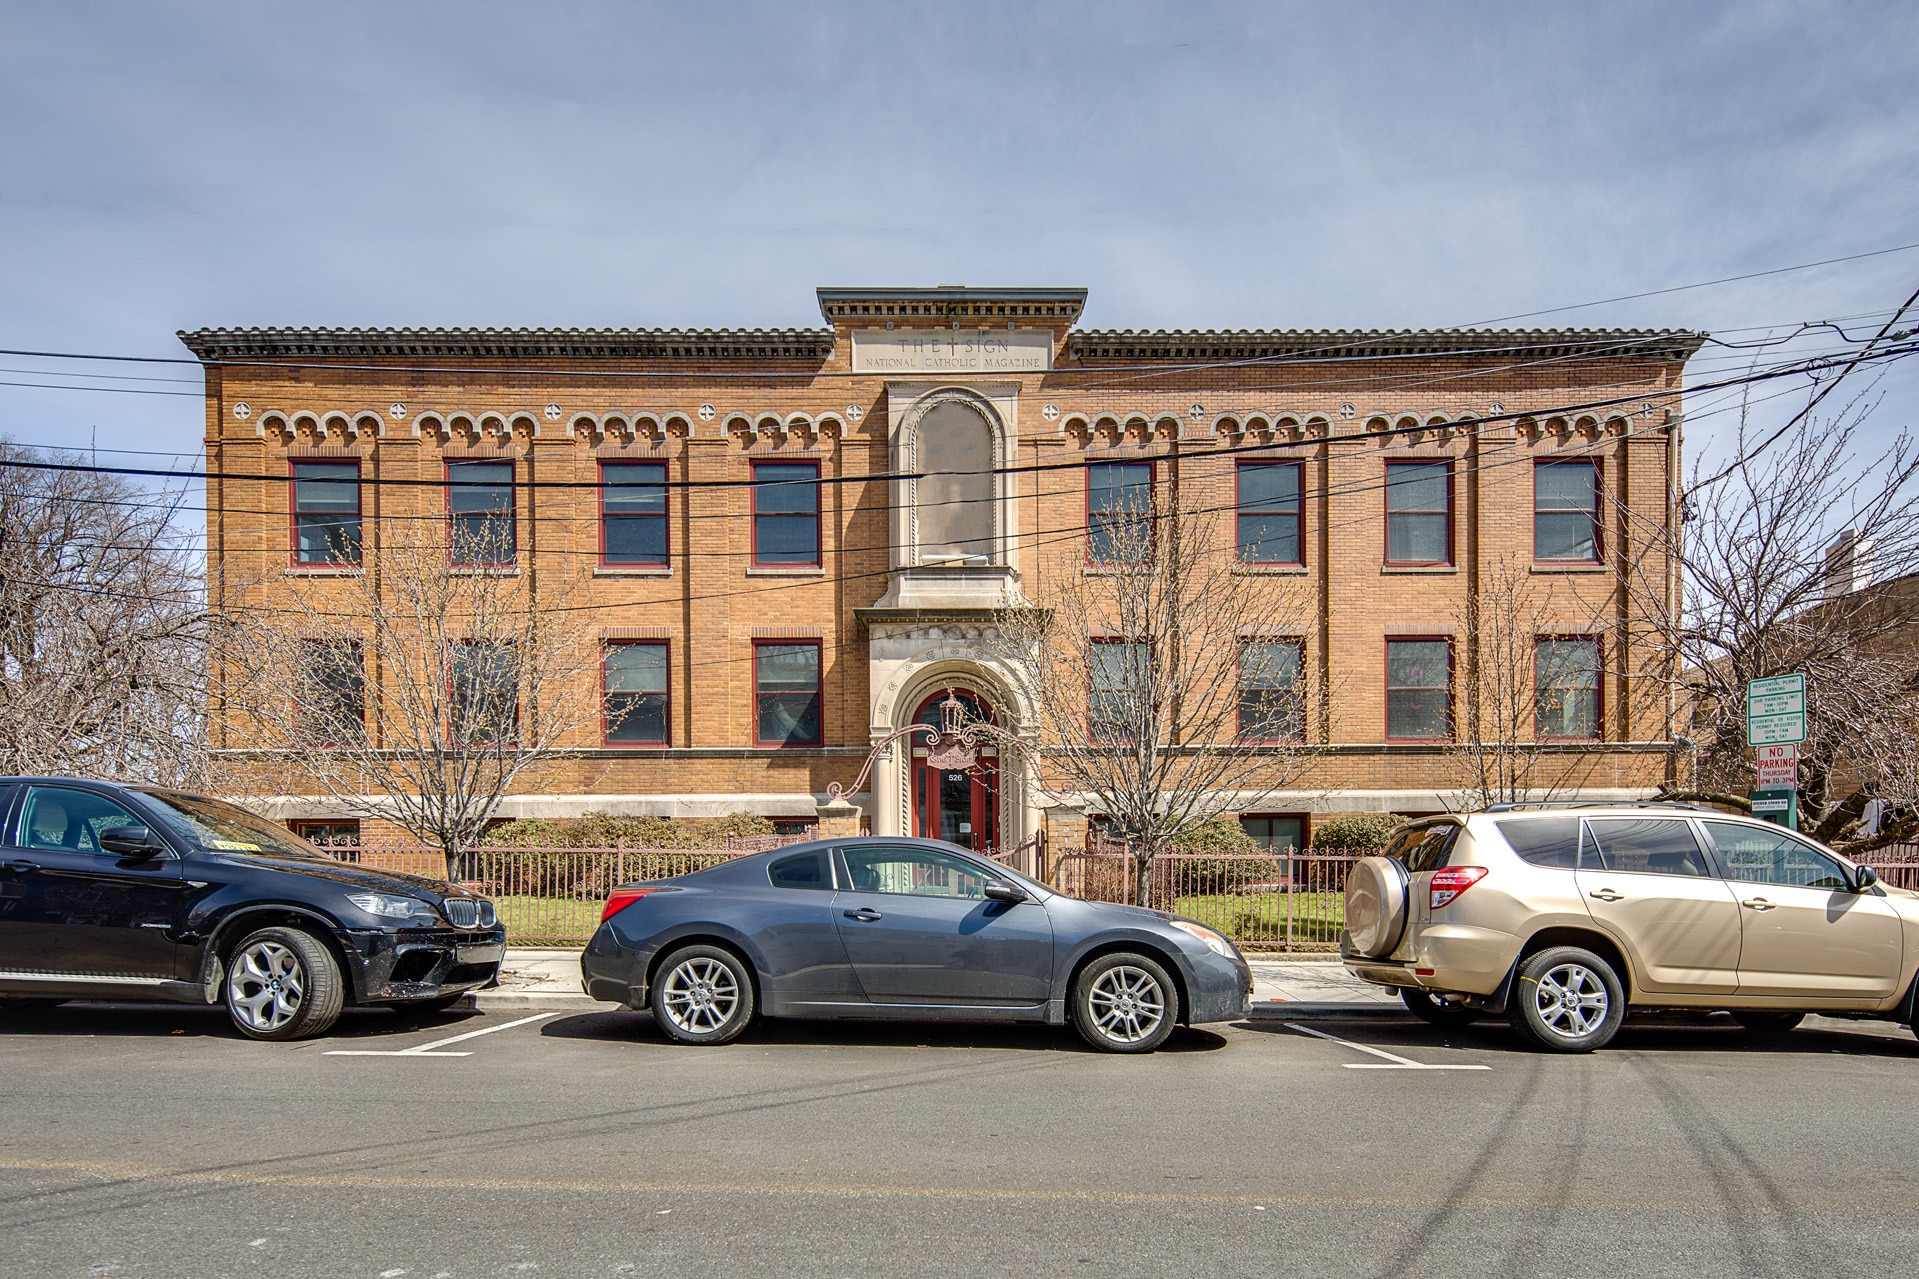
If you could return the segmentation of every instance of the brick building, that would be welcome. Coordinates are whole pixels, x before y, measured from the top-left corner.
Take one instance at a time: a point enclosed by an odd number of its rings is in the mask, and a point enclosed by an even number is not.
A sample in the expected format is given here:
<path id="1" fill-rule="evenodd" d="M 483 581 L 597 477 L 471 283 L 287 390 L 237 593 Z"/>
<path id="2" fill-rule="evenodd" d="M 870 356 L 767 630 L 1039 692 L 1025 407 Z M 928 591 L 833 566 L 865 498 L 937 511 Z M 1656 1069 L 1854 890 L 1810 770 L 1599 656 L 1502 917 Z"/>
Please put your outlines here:
<path id="1" fill-rule="evenodd" d="M 1276 842 L 1303 838 L 1317 813 L 1433 810 L 1459 803 L 1464 611 L 1498 565 L 1519 565 L 1553 619 L 1539 628 L 1539 749 L 1554 753 L 1561 793 L 1637 795 L 1669 775 L 1671 708 L 1646 679 L 1646 585 L 1672 590 L 1644 532 L 1675 518 L 1682 368 L 1701 340 L 1691 333 L 1634 331 L 1089 331 L 1076 328 L 1084 289 L 819 289 L 823 328 L 783 330 L 200 330 L 180 337 L 205 364 L 210 572 L 266 601 L 286 575 L 357 572 L 378 560 L 383 519 L 397 515 L 506 519 L 509 540 L 496 570 L 577 583 L 606 647 L 606 685 L 634 712 L 610 731 L 582 732 L 577 749 L 502 815 L 566 815 L 594 809 L 691 817 L 750 811 L 796 825 L 813 821 L 830 783 L 852 784 L 872 744 L 958 688 L 1004 725 L 1022 715 L 980 637 L 1007 599 L 1046 603 L 1046 573 L 1085 564 L 1088 523 L 1130 493 L 1171 481 L 1217 494 L 1220 551 L 1305 603 L 1283 640 L 1321 695 L 1306 728 L 1320 749 L 1305 780 L 1239 798 L 1251 829 Z M 875 833 L 944 832 L 1009 847 L 1041 831 L 1051 811 L 1016 769 L 943 788 L 919 756 L 895 745 L 854 800 Z M 267 759 L 259 784 L 289 820 L 324 821 L 337 813 Z M 359 563 L 343 563 L 320 534 L 351 524 Z"/>

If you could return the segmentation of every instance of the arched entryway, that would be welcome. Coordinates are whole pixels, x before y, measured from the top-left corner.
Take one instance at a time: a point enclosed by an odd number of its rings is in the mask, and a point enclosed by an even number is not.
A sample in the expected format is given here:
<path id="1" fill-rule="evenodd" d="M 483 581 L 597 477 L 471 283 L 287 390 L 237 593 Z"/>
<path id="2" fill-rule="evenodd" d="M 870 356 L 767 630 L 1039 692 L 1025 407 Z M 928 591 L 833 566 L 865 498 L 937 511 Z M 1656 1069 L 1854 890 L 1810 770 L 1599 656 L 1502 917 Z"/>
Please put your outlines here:
<path id="1" fill-rule="evenodd" d="M 983 851 L 998 846 L 999 778 L 997 748 L 982 746 L 976 764 L 964 770 L 935 768 L 929 761 L 930 747 L 918 733 L 913 738 L 909 787 L 912 807 L 910 832 L 918 837 L 944 840 L 971 849 Z M 958 689 L 951 694 L 961 702 L 967 721 L 994 723 L 992 706 L 975 691 Z M 924 698 L 913 722 L 939 727 L 942 722 L 941 704 L 949 696 L 945 689 Z"/>

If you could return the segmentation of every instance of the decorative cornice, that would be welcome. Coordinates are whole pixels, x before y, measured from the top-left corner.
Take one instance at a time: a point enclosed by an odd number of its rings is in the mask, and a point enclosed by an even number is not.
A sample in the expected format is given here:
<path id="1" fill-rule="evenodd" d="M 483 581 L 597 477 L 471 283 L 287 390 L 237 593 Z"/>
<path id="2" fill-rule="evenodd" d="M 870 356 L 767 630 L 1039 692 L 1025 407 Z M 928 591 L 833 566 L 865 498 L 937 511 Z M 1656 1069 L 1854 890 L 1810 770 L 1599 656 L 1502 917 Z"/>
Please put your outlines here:
<path id="1" fill-rule="evenodd" d="M 209 363 L 308 358 L 381 359 L 444 359 L 771 360 L 823 361 L 832 355 L 835 339 L 832 330 L 804 329 L 553 329 L 275 328 L 181 330 L 176 336 L 200 359 Z"/>
<path id="2" fill-rule="evenodd" d="M 892 319 L 970 319 L 999 322 L 1025 320 L 1058 326 L 1074 322 L 1083 309 L 1088 291 L 1083 288 L 979 288 L 951 285 L 932 288 L 845 288 L 823 287 L 816 290 L 821 314 L 830 324 L 855 326 Z"/>
<path id="3" fill-rule="evenodd" d="M 1522 356 L 1526 358 L 1569 357 L 1686 360 L 1703 344 L 1707 335 L 1683 330 L 1322 330 L 1140 331 L 1129 330 L 1085 330 L 1068 335 L 1068 352 L 1074 361 L 1190 361 L 1220 359 L 1331 360 L 1410 355 Z"/>

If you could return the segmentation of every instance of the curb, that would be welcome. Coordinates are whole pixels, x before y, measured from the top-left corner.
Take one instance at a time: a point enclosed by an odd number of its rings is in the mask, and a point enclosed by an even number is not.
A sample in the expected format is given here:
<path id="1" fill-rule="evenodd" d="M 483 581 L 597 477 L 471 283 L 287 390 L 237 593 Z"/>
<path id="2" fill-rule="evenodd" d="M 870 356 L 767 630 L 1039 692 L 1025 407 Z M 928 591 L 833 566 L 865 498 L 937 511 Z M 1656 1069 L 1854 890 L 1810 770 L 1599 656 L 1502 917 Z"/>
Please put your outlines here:
<path id="1" fill-rule="evenodd" d="M 452 1007 L 483 1010 L 496 1009 L 556 1009 L 580 1011 L 613 1011 L 625 1006 L 620 1004 L 597 1001 L 582 993 L 513 991 L 488 990 L 467 993 Z"/>
<path id="2" fill-rule="evenodd" d="M 1245 1020 L 1256 1021 L 1354 1020 L 1400 1020 L 1413 1016 L 1401 1003 L 1377 1001 L 1325 1002 L 1268 1000 L 1254 1002 Z"/>

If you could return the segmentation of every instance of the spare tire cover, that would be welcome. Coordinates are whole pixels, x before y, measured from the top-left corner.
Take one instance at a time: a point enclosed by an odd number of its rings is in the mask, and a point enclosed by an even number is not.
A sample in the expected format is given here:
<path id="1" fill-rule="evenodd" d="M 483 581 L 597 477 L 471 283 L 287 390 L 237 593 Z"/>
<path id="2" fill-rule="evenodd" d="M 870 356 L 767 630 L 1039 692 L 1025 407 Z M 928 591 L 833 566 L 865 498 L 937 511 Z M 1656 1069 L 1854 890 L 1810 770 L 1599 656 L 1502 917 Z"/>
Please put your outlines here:
<path id="1" fill-rule="evenodd" d="M 1389 955 L 1399 944 L 1406 922 L 1409 881 L 1405 869 L 1394 859 L 1371 855 L 1356 862 L 1349 873 L 1345 894 L 1345 927 L 1353 950 L 1361 956 L 1375 958 Z"/>

